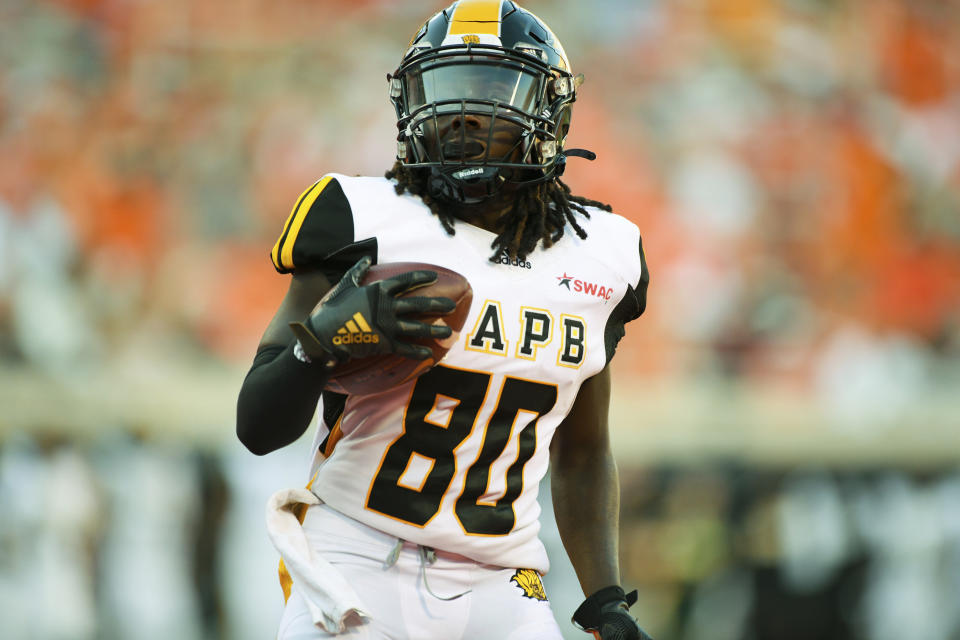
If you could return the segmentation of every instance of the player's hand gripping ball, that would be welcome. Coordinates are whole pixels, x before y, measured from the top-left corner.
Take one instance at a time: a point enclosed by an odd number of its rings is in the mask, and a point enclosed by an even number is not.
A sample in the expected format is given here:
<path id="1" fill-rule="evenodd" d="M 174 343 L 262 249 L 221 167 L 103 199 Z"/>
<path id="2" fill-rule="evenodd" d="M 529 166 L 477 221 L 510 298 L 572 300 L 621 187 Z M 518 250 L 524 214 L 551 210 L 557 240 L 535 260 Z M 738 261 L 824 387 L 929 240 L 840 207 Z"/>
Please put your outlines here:
<path id="1" fill-rule="evenodd" d="M 626 594 L 620 586 L 610 586 L 593 593 L 576 610 L 572 618 L 573 623 L 582 630 L 592 634 L 598 640 L 651 640 L 628 610 L 637 600 L 637 591 Z"/>
<path id="2" fill-rule="evenodd" d="M 326 386 L 328 390 L 351 394 L 368 394 L 382 392 L 413 379 L 435 365 L 455 343 L 472 304 L 472 289 L 467 280 L 455 272 L 437 265 L 418 263 L 390 263 L 372 266 L 369 256 L 356 263 L 323 298 L 304 322 L 290 325 L 304 352 L 312 360 L 331 363 L 332 370 Z"/>

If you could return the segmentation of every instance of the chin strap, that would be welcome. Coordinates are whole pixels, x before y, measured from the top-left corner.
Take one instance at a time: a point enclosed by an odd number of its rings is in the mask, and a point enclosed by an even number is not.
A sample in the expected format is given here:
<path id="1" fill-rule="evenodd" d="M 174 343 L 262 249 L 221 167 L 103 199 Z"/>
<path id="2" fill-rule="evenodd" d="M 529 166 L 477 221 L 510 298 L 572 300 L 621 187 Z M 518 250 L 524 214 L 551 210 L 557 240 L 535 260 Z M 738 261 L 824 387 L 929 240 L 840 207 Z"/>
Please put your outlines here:
<path id="1" fill-rule="evenodd" d="M 597 158 L 597 154 L 591 151 L 584 149 L 574 148 L 562 152 L 562 157 L 580 157 L 592 161 Z"/>
<path id="2" fill-rule="evenodd" d="M 591 161 L 597 159 L 597 154 L 591 151 L 584 149 L 569 149 L 561 152 L 551 170 L 544 175 L 528 180 L 508 180 L 513 184 L 519 186 L 529 186 L 549 181 L 563 175 L 566 167 L 566 161 L 567 157 L 579 157 Z"/>
<path id="3" fill-rule="evenodd" d="M 575 148 L 562 151 L 556 164 L 555 169 L 550 178 L 563 176 L 566 166 L 566 159 L 569 157 L 576 157 L 583 158 L 589 161 L 593 161 L 597 158 L 597 154 L 591 151 L 584 149 Z"/>
<path id="4" fill-rule="evenodd" d="M 584 149 L 575 148 L 561 151 L 556 162 L 546 174 L 529 180 L 514 180 L 503 176 L 497 167 L 470 167 L 445 172 L 432 167 L 428 183 L 428 191 L 432 197 L 449 201 L 470 204 L 478 203 L 497 194 L 506 181 L 518 187 L 530 186 L 548 181 L 563 175 L 566 167 L 566 158 L 577 157 L 592 161 L 597 158 L 597 153 Z"/>
<path id="5" fill-rule="evenodd" d="M 483 201 L 497 194 L 505 183 L 497 167 L 469 167 L 464 169 L 458 169 L 452 172 L 444 172 L 432 167 L 428 180 L 427 189 L 429 194 L 436 199 L 465 204 L 475 204 Z"/>

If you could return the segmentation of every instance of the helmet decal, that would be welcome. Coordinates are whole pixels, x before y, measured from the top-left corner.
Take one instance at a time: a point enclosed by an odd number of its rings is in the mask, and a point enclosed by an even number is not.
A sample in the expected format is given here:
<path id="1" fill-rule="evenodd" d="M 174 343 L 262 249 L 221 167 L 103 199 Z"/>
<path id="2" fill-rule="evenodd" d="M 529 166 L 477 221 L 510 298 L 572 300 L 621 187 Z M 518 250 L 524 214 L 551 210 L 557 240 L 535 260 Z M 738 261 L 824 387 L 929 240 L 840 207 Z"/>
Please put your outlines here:
<path id="1" fill-rule="evenodd" d="M 485 34 L 496 36 L 500 36 L 501 7 L 503 0 L 461 0 L 457 3 L 452 15 L 448 35 Z"/>

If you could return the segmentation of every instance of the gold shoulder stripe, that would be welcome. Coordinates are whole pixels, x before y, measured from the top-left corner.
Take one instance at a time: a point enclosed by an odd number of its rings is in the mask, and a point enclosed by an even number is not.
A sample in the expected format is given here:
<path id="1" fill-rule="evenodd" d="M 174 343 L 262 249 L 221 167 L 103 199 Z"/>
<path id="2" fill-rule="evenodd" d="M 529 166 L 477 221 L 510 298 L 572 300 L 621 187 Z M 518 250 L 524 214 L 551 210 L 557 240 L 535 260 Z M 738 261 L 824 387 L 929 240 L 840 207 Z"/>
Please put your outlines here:
<path id="1" fill-rule="evenodd" d="M 333 176 L 326 176 L 306 190 L 299 198 L 285 224 L 284 231 L 274 246 L 271 252 L 271 258 L 276 268 L 288 270 L 294 268 L 293 259 L 293 249 L 300 229 L 307 214 L 319 195 L 330 181 Z"/>
<path id="2" fill-rule="evenodd" d="M 499 37 L 500 31 L 501 8 L 502 0 L 460 0 L 457 4 L 451 19 L 448 35 L 479 34 L 487 34 Z"/>
<path id="3" fill-rule="evenodd" d="M 286 238 L 293 220 L 296 212 L 299 208 L 305 197 L 316 187 L 320 180 L 318 180 L 301 194 L 297 200 L 291 212 L 285 222 L 281 233 L 271 252 L 271 258 L 276 268 L 280 269 L 282 266 L 280 263 L 280 247 Z"/>

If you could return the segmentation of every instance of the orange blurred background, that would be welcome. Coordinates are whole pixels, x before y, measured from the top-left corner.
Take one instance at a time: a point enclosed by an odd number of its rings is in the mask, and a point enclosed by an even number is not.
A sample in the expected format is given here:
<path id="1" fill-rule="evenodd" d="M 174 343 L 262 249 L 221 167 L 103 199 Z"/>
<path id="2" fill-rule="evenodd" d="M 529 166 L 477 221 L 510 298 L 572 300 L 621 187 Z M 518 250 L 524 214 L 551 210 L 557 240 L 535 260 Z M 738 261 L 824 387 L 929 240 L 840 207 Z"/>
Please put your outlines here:
<path id="1" fill-rule="evenodd" d="M 764 520 L 770 508 L 783 515 L 796 486 L 800 502 L 834 492 L 845 523 L 859 510 L 845 483 L 908 494 L 905 510 L 920 509 L 931 478 L 953 488 L 960 457 L 960 2 L 895 0 L 530 0 L 525 3 L 559 33 L 576 71 L 586 74 L 568 145 L 598 152 L 597 162 L 572 161 L 565 179 L 575 193 L 607 202 L 640 226 L 652 276 L 646 315 L 631 325 L 615 360 L 614 437 L 625 488 L 625 552 L 629 581 L 643 589 L 656 638 L 740 637 L 793 638 L 749 613 L 727 636 L 696 621 L 696 593 L 715 574 L 689 568 L 699 554 L 727 550 L 723 567 L 779 566 L 795 535 Z M 245 619 L 270 589 L 243 591 L 232 573 L 250 548 L 273 562 L 259 528 L 261 498 L 298 477 L 303 450 L 255 460 L 233 442 L 233 402 L 256 346 L 288 283 L 271 268 L 268 253 L 298 193 L 326 172 L 381 175 L 393 162 L 395 125 L 384 82 L 419 23 L 443 6 L 433 1 L 217 0 L 6 0 L 0 7 L 0 406 L 0 498 L 35 529 L 6 524 L 8 557 L 0 567 L 0 593 L 17 594 L 0 619 L 24 619 L 3 637 L 148 637 L 146 630 L 115 613 L 125 607 L 145 619 L 170 620 L 172 611 L 194 622 L 167 633 L 242 638 L 270 632 L 277 603 L 253 623 Z M 193 479 L 171 494 L 169 511 L 196 524 L 212 514 L 205 491 L 217 496 L 218 532 L 254 528 L 247 542 L 185 537 L 171 553 L 207 595 L 156 610 L 124 600 L 126 555 L 106 562 L 123 526 L 125 485 L 111 474 L 143 455 L 135 470 L 163 486 L 186 473 Z M 89 490 L 88 508 L 77 513 L 82 544 L 99 551 L 82 557 L 76 578 L 60 578 L 54 561 L 42 590 L 79 580 L 88 599 L 65 630 L 38 631 L 22 600 L 24 541 L 51 524 L 22 495 L 46 502 L 58 468 Z M 938 640 L 960 639 L 960 614 L 918 631 L 923 606 L 883 619 L 885 598 L 860 585 L 846 634 L 819 637 L 893 638 L 886 633 Z M 960 527 L 947 514 L 960 506 L 947 488 L 937 488 L 941 543 L 929 563 L 960 567 Z M 747 518 L 734 526 L 717 505 L 729 505 L 745 473 L 755 489 Z M 238 552 L 218 568 L 204 567 L 193 552 L 203 544 Z M 679 525 L 693 518 L 691 548 L 660 553 Z M 861 558 L 871 546 L 851 533 L 844 558 Z M 749 541 L 750 553 L 731 552 L 733 532 Z M 877 568 L 863 584 L 887 589 Z"/>

